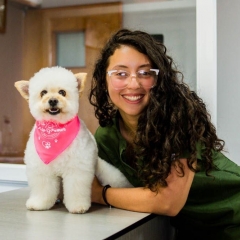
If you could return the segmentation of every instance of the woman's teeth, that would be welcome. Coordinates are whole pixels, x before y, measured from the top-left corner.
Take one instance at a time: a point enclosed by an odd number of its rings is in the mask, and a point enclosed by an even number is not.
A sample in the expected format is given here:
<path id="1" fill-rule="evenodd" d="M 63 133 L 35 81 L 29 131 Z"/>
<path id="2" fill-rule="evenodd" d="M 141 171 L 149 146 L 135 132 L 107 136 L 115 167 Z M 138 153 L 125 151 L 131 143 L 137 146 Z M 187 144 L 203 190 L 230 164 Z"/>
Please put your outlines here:
<path id="1" fill-rule="evenodd" d="M 141 98 L 143 97 L 139 95 L 140 96 L 125 96 L 123 97 L 130 101 L 136 101 L 140 99 Z"/>

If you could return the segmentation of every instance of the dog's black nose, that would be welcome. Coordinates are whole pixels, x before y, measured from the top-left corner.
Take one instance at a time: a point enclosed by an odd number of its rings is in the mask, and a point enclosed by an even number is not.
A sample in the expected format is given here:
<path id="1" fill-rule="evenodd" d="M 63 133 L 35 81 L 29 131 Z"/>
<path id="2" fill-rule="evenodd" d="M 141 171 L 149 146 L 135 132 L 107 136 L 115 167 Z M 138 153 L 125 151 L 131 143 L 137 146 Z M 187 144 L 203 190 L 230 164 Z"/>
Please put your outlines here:
<path id="1" fill-rule="evenodd" d="M 58 100 L 56 99 L 50 99 L 48 102 L 51 107 L 55 107 L 58 103 Z"/>

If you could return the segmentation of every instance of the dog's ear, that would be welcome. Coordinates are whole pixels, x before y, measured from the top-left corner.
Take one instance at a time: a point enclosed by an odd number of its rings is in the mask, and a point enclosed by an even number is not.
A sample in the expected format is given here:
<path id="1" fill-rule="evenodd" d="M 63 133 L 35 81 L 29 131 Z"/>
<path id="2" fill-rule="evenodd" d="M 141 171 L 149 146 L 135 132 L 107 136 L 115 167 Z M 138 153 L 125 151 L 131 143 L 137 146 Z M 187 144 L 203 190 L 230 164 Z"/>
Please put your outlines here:
<path id="1" fill-rule="evenodd" d="M 29 81 L 23 80 L 15 82 L 14 86 L 15 86 L 20 93 L 22 97 L 28 101 L 29 97 Z"/>
<path id="2" fill-rule="evenodd" d="M 77 77 L 78 84 L 78 88 L 80 96 L 81 96 L 82 93 L 84 89 L 86 80 L 87 78 L 87 73 L 78 73 L 76 74 L 75 75 L 76 79 Z"/>

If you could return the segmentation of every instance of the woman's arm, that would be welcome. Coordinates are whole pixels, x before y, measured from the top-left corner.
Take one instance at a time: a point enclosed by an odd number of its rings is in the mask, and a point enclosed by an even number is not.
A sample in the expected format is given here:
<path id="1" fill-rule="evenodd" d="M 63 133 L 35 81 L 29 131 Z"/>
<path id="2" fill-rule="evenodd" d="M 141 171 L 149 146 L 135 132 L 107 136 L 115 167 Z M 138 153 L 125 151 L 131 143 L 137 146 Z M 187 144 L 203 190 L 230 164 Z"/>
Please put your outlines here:
<path id="1" fill-rule="evenodd" d="M 188 196 L 189 192 L 195 173 L 188 168 L 186 159 L 182 159 L 180 160 L 184 167 L 184 176 L 180 176 L 178 167 L 172 166 L 171 171 L 167 179 L 168 187 L 159 187 L 158 193 L 153 192 L 149 189 L 145 188 L 109 188 L 106 193 L 106 197 L 109 204 L 115 207 L 132 211 L 142 212 L 146 212 L 164 215 L 173 216 L 177 215 L 184 206 Z M 103 188 L 95 178 L 92 187 L 92 201 L 101 204 L 106 204 L 102 198 L 102 190 Z"/>

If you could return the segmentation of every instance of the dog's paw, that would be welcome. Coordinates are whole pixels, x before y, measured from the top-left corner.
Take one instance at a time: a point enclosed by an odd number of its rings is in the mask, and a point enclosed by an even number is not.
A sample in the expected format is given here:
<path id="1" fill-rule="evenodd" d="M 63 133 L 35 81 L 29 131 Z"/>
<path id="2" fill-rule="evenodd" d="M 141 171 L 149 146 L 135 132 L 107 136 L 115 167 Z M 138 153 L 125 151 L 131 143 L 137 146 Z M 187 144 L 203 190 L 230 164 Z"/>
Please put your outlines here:
<path id="1" fill-rule="evenodd" d="M 55 201 L 54 202 L 52 201 L 46 200 L 42 200 L 36 197 L 32 197 L 28 199 L 26 203 L 26 206 L 28 210 L 34 210 L 39 211 L 48 210 L 54 205 Z"/>
<path id="2" fill-rule="evenodd" d="M 78 213 L 82 214 L 86 212 L 87 212 L 91 205 L 92 204 L 88 201 L 85 202 L 85 203 L 82 201 L 78 201 L 80 202 L 71 202 L 65 203 L 65 205 L 69 212 L 74 214 L 78 214 Z"/>

